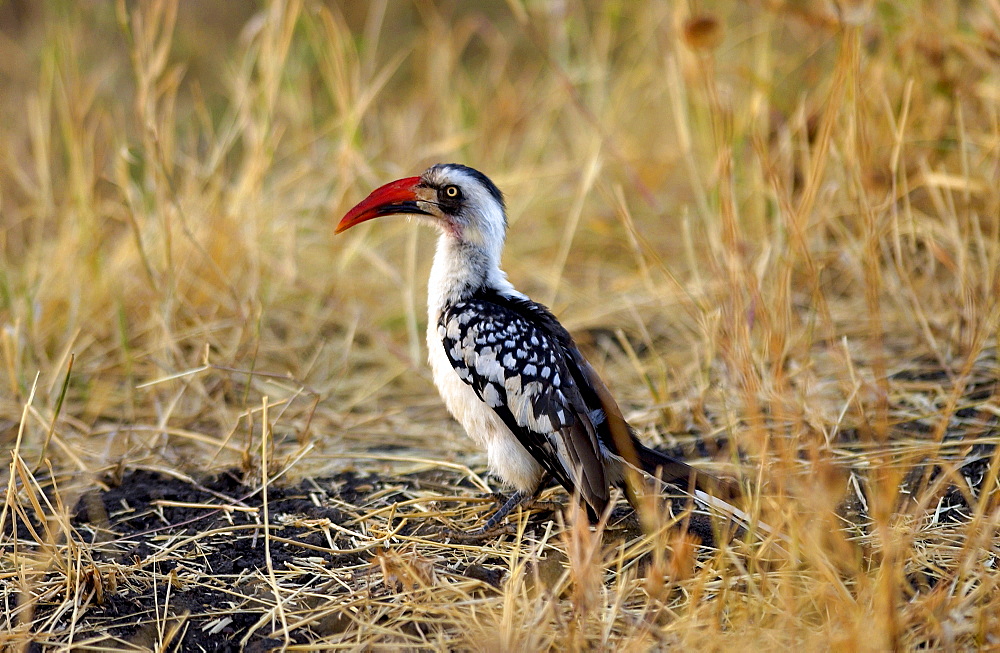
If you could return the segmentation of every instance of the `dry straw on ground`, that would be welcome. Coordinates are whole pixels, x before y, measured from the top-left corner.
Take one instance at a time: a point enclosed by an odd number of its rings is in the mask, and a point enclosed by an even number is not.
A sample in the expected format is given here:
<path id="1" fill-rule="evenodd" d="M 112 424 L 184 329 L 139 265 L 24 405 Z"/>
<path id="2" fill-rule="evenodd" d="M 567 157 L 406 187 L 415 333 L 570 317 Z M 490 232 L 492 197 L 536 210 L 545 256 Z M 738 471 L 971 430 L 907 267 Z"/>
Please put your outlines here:
<path id="1" fill-rule="evenodd" d="M 841 650 L 1000 647 L 996 330 L 1000 303 L 1000 5 L 996 1 L 808 3 L 483 2 L 85 3 L 0 3 L 0 436 L 8 462 L 0 524 L 0 643 L 14 651 L 77 647 L 170 650 L 385 648 L 502 650 L 831 648 Z M 571 510 L 521 514 L 510 536 L 458 545 L 434 536 L 441 527 L 473 528 L 490 507 L 483 458 L 443 412 L 423 364 L 423 296 L 432 236 L 399 219 L 333 239 L 331 230 L 345 208 L 375 185 L 438 161 L 460 161 L 484 170 L 508 193 L 512 229 L 504 265 L 518 287 L 552 306 L 608 381 L 647 442 L 682 453 L 718 474 L 742 474 L 751 512 L 781 533 L 778 543 L 753 536 L 695 538 L 682 527 L 697 517 L 652 506 L 638 520 L 622 507 L 601 528 L 591 529 Z"/>

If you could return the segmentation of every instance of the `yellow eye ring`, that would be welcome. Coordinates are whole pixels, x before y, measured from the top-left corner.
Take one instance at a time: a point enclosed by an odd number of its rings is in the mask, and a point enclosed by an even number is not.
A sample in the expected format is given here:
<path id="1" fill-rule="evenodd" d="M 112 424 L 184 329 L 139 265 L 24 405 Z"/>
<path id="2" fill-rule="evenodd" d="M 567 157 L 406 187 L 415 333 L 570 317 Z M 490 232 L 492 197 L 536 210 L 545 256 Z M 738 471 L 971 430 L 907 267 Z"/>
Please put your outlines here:
<path id="1" fill-rule="evenodd" d="M 459 193 L 459 189 L 454 185 L 450 185 L 444 189 L 445 195 L 449 198 L 454 198 L 458 197 Z"/>

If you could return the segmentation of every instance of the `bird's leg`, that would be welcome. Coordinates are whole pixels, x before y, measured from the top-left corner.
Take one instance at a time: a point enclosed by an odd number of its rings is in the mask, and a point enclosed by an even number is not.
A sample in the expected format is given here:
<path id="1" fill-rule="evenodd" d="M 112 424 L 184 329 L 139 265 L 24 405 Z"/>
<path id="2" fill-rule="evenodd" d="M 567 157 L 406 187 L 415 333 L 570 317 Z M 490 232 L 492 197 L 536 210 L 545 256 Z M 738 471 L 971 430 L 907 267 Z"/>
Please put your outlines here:
<path id="1" fill-rule="evenodd" d="M 514 533 L 514 526 L 510 524 L 499 525 L 501 521 L 518 506 L 524 503 L 534 495 L 526 492 L 518 491 L 509 497 L 495 513 L 489 517 L 483 527 L 467 532 L 458 531 L 450 528 L 442 528 L 439 533 L 450 539 L 461 542 L 479 541 L 495 535 Z"/>
<path id="2" fill-rule="evenodd" d="M 488 533 L 496 529 L 500 522 L 510 514 L 515 509 L 523 504 L 530 502 L 533 498 L 537 496 L 538 489 L 530 493 L 522 491 L 518 491 L 511 495 L 487 520 L 483 527 L 469 534 L 481 534 Z"/>
<path id="3" fill-rule="evenodd" d="M 548 476 L 544 476 L 539 482 L 535 489 L 529 492 L 519 490 L 513 494 L 490 516 L 482 527 L 466 533 L 455 531 L 449 529 L 445 531 L 451 538 L 462 541 L 480 540 L 495 535 L 513 533 L 514 525 L 501 525 L 502 521 L 519 506 L 533 506 L 541 491 L 545 487 Z"/>

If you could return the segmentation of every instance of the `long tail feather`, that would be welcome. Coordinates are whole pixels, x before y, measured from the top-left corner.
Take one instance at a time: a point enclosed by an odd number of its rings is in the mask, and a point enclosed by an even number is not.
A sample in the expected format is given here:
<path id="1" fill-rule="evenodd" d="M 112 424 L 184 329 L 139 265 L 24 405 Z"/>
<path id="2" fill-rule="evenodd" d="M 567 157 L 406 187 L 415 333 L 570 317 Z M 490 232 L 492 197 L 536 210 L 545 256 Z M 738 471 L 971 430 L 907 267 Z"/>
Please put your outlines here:
<path id="1" fill-rule="evenodd" d="M 637 460 L 642 471 L 666 484 L 674 486 L 686 491 L 690 490 L 693 482 L 694 488 L 690 495 L 706 506 L 712 508 L 733 519 L 746 528 L 753 527 L 770 535 L 775 535 L 774 529 L 766 523 L 754 519 L 734 503 L 739 501 L 743 495 L 737 482 L 718 478 L 703 471 L 697 470 L 686 463 L 636 442 L 634 446 Z"/>

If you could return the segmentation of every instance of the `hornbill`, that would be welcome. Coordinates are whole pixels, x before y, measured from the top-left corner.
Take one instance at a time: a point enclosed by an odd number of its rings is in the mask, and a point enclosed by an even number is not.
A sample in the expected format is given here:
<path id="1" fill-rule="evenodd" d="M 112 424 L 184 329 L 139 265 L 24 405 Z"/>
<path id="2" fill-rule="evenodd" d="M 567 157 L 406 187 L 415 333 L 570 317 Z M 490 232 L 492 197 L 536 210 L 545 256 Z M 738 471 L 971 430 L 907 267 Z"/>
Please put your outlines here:
<path id="1" fill-rule="evenodd" d="M 418 177 L 403 178 L 379 187 L 347 213 L 336 227 L 336 234 L 373 218 L 391 215 L 417 216 L 440 230 L 428 286 L 428 324 L 426 337 L 433 379 L 450 413 L 487 453 L 490 470 L 517 491 L 476 533 L 487 534 L 517 505 L 534 497 L 551 476 L 571 494 L 579 493 L 592 519 L 604 512 L 610 500 L 609 488 L 618 485 L 635 508 L 636 496 L 627 471 L 630 467 L 685 490 L 690 487 L 700 500 L 743 518 L 743 514 L 718 495 L 733 495 L 733 485 L 696 470 L 681 461 L 643 445 L 623 417 L 610 392 L 550 310 L 514 289 L 499 265 L 508 227 L 504 196 L 491 180 L 474 168 L 454 163 L 433 165 Z"/>

